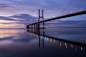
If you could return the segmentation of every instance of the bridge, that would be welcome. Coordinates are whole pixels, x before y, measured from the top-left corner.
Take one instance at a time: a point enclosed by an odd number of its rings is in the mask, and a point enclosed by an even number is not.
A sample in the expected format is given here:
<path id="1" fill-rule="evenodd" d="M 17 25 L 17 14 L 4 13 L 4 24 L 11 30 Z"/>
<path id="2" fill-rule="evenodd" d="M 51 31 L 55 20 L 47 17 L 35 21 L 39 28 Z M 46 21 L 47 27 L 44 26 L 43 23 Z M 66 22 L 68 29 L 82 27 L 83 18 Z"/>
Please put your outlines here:
<path id="1" fill-rule="evenodd" d="M 40 9 L 38 10 L 38 13 L 39 13 L 38 15 L 39 15 L 38 22 L 32 23 L 27 25 L 26 28 L 30 28 L 33 29 L 33 27 L 34 27 L 34 30 L 35 30 L 35 27 L 36 29 L 40 29 L 40 23 L 42 23 L 43 22 L 43 28 L 45 28 L 45 25 L 44 22 L 47 22 L 47 21 L 57 20 L 57 19 L 66 18 L 67 17 L 77 16 L 78 15 L 86 14 L 86 10 L 83 11 L 77 12 L 76 13 L 71 13 L 71 14 L 63 15 L 63 16 L 59 16 L 59 17 L 51 18 L 46 20 L 45 21 L 43 16 L 43 10 L 42 10 L 42 16 L 40 16 Z M 40 21 L 40 18 L 42 18 L 42 21 Z M 34 26 L 33 26 L 34 25 Z"/>

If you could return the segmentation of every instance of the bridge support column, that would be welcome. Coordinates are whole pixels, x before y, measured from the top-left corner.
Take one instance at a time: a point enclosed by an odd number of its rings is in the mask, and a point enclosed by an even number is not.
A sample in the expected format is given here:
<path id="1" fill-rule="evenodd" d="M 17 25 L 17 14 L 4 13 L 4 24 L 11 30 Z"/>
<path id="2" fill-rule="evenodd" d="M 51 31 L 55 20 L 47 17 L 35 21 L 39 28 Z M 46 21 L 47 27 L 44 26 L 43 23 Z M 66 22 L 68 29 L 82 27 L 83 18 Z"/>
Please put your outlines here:
<path id="1" fill-rule="evenodd" d="M 33 26 L 32 24 L 32 28 L 33 30 Z"/>
<path id="2" fill-rule="evenodd" d="M 37 27 L 37 22 L 36 25 L 36 30 L 38 26 Z"/>
<path id="3" fill-rule="evenodd" d="M 29 27 L 30 29 L 30 24 Z"/>
<path id="4" fill-rule="evenodd" d="M 42 9 L 42 13 L 43 25 L 43 30 L 45 28 L 44 19 L 43 15 L 43 11 Z"/>
<path id="5" fill-rule="evenodd" d="M 38 34 L 40 34 L 40 23 L 38 21 L 38 29 L 37 27 L 38 31 Z"/>
<path id="6" fill-rule="evenodd" d="M 33 25 L 31 25 L 31 32 L 33 32 Z"/>
<path id="7" fill-rule="evenodd" d="M 36 34 L 38 30 L 37 28 L 38 28 L 37 23 L 36 22 Z"/>
<path id="8" fill-rule="evenodd" d="M 35 23 L 34 25 L 34 33 L 35 31 Z"/>
<path id="9" fill-rule="evenodd" d="M 28 28 L 29 28 L 29 25 L 25 26 Z"/>
<path id="10" fill-rule="evenodd" d="M 31 24 L 30 27 L 30 31 L 32 31 L 32 28 L 31 30 L 32 26 Z"/>

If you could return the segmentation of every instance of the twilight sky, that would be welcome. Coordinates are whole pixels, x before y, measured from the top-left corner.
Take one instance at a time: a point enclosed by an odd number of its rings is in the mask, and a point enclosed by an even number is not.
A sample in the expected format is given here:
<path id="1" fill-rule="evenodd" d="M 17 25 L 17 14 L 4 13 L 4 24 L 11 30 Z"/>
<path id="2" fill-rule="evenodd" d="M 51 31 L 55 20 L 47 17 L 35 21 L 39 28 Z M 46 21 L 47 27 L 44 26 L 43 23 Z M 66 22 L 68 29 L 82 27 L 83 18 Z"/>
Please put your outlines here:
<path id="1" fill-rule="evenodd" d="M 38 9 L 44 10 L 44 17 L 45 19 L 59 16 L 72 13 L 81 11 L 86 10 L 86 0 L 0 0 L 0 28 L 25 28 L 27 24 L 32 23 L 37 21 L 38 15 Z M 46 22 L 46 27 L 86 27 L 86 14 L 82 15 L 71 17 L 66 18 L 59 20 L 57 20 Z"/>

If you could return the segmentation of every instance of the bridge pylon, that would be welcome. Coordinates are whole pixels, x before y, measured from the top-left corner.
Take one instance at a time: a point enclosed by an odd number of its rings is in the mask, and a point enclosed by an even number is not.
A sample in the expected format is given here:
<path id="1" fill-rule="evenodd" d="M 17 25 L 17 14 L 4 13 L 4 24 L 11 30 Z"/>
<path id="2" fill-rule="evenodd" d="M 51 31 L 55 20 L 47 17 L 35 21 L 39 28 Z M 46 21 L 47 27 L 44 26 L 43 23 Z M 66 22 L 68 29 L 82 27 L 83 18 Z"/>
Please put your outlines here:
<path id="1" fill-rule="evenodd" d="M 44 19 L 43 12 L 43 8 L 42 11 L 42 17 L 40 14 L 40 9 L 38 9 L 38 27 L 36 28 L 40 29 L 40 25 L 39 21 L 40 23 L 40 18 L 42 18 L 42 21 L 44 21 Z M 43 28 L 45 28 L 45 26 L 44 22 L 43 23 Z"/>

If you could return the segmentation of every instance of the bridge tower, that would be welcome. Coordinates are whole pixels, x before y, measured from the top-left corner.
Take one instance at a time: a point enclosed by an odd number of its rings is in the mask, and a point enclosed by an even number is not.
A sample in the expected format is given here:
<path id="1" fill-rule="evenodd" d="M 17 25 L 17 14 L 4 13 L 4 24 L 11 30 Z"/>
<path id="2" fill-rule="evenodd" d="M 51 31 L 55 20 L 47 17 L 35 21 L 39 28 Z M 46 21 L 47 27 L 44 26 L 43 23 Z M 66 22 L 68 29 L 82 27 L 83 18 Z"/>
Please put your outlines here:
<path id="1" fill-rule="evenodd" d="M 40 18 L 42 18 L 42 21 L 44 21 L 44 19 L 43 12 L 43 8 L 42 11 L 42 17 L 40 14 L 40 9 L 38 9 L 38 29 L 40 29 L 40 25 L 39 21 L 40 23 Z M 43 28 L 44 30 L 45 26 L 44 22 L 43 23 Z"/>

